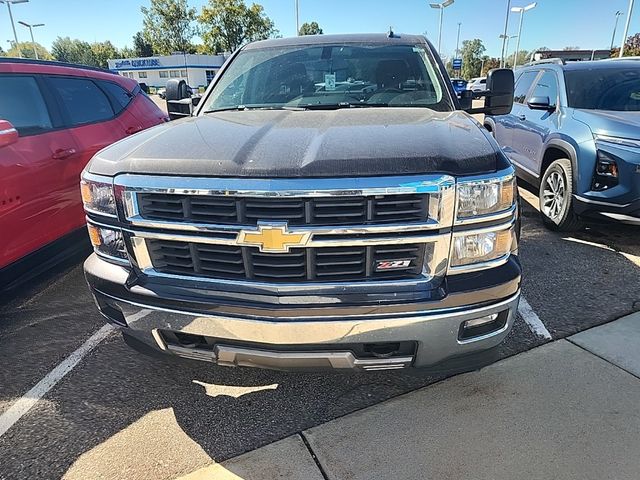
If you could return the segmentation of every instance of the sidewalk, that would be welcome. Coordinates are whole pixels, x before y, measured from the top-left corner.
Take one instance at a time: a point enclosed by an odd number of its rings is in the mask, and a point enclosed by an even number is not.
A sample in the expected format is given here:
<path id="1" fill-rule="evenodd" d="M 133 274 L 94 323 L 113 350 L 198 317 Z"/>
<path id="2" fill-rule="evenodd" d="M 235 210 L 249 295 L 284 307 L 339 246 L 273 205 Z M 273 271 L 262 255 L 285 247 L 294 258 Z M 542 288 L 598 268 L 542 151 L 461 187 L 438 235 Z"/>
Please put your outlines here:
<path id="1" fill-rule="evenodd" d="M 608 478 L 638 480 L 640 474 L 640 312 L 616 321 L 543 346 L 497 363 L 480 371 L 458 376 L 322 425 L 246 454 L 187 475 L 183 480 L 272 480 L 277 478 L 314 480 L 399 479 L 562 479 L 599 480 Z"/>

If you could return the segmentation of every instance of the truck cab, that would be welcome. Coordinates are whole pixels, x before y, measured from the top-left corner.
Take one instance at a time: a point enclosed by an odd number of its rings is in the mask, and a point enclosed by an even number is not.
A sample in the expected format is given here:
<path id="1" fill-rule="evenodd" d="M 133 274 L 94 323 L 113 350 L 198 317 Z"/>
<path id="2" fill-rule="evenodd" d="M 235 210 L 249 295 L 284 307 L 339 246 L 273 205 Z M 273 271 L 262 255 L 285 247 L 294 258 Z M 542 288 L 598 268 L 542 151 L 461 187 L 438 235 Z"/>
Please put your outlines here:
<path id="1" fill-rule="evenodd" d="M 84 264 L 87 281 L 103 315 L 122 330 L 127 342 L 138 349 L 227 365 L 285 369 L 381 370 L 452 365 L 476 368 L 488 362 L 513 325 L 520 293 L 521 266 L 518 257 L 519 215 L 514 169 L 491 136 L 468 112 L 509 113 L 513 97 L 513 73 L 505 69 L 488 73 L 485 107 L 472 110 L 470 92 L 457 99 L 442 63 L 431 44 L 420 35 L 328 35 L 269 40 L 248 44 L 232 55 L 189 116 L 127 138 L 98 153 L 83 172 L 82 190 L 94 252 Z M 167 98 L 182 107 L 191 100 L 171 98 Z"/>

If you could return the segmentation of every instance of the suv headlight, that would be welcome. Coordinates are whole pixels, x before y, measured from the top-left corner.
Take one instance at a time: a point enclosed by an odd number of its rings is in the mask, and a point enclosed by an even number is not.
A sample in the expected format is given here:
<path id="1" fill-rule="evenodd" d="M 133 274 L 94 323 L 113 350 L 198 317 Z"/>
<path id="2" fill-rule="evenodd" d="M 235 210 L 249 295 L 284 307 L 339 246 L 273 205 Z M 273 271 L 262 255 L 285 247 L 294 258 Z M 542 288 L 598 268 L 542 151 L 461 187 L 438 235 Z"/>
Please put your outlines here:
<path id="1" fill-rule="evenodd" d="M 90 213 L 115 217 L 117 216 L 116 203 L 111 179 L 107 177 L 101 177 L 83 172 L 80 184 L 82 198 L 85 210 Z"/>
<path id="2" fill-rule="evenodd" d="M 515 200 L 515 175 L 509 174 L 505 176 L 484 180 L 472 180 L 460 182 L 457 186 L 458 199 L 456 215 L 458 220 L 465 220 L 475 217 L 479 217 L 498 213 L 509 210 L 513 207 Z"/>
<path id="3" fill-rule="evenodd" d="M 451 267 L 462 267 L 475 264 L 485 263 L 500 259 L 509 255 L 515 247 L 517 243 L 515 232 L 515 224 L 511 224 L 505 228 L 504 225 L 495 230 L 489 229 L 484 229 L 481 231 L 459 232 L 454 233 L 450 264 Z"/>

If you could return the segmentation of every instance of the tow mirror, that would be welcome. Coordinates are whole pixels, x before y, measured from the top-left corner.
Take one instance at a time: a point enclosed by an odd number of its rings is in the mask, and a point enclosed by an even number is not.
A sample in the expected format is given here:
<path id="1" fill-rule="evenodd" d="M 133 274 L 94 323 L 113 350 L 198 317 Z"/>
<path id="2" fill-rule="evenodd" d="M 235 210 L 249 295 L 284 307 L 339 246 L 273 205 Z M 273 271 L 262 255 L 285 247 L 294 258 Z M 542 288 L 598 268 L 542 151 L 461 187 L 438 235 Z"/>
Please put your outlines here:
<path id="1" fill-rule="evenodd" d="M 186 117 L 191 116 L 200 99 L 197 97 L 193 97 L 188 86 L 184 80 L 170 79 L 166 85 L 166 91 L 165 93 L 168 113 L 170 120 L 173 120 Z"/>
<path id="2" fill-rule="evenodd" d="M 535 96 L 531 97 L 527 103 L 528 107 L 533 110 L 543 110 L 548 111 L 556 108 L 550 104 L 550 100 L 548 96 Z"/>
<path id="3" fill-rule="evenodd" d="M 0 120 L 0 148 L 10 145 L 17 142 L 19 138 L 19 133 L 12 124 L 8 121 L 4 120 Z"/>
<path id="4" fill-rule="evenodd" d="M 485 97 L 485 103 L 484 107 L 476 108 L 471 108 L 463 103 L 463 107 L 467 112 L 472 114 L 483 113 L 489 115 L 504 115 L 510 113 L 513 105 L 514 85 L 514 77 L 512 69 L 493 69 L 488 72 L 487 79 L 487 90 L 482 92 L 477 92 L 470 94 L 475 98 Z"/>

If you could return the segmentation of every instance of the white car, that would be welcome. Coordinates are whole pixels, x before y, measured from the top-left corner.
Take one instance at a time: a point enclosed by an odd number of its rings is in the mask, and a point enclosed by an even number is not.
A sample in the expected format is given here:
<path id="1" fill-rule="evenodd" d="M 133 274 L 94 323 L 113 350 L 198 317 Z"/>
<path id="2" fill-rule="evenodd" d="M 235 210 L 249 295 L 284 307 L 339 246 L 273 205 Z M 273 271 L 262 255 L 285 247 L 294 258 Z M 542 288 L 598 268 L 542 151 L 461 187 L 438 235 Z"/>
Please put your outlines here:
<path id="1" fill-rule="evenodd" d="M 467 89 L 472 91 L 475 92 L 485 91 L 486 89 L 486 77 L 475 77 L 477 78 L 472 78 L 469 82 L 467 86 Z"/>

